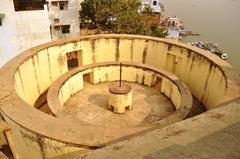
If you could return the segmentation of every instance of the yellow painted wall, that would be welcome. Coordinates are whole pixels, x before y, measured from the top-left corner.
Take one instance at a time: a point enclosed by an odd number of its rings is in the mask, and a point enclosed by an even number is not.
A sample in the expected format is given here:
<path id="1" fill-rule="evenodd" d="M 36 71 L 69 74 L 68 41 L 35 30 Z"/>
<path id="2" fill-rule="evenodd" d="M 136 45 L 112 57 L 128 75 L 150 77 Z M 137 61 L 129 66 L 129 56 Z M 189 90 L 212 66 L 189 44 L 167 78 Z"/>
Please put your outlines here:
<path id="1" fill-rule="evenodd" d="M 161 68 L 164 68 L 166 60 L 167 52 L 168 49 L 168 45 L 163 43 L 161 43 L 154 41 L 150 41 L 152 42 L 149 42 L 148 46 L 148 50 L 146 58 L 146 64 L 150 64 L 149 65 Z"/>
<path id="2" fill-rule="evenodd" d="M 177 87 L 173 82 L 166 78 L 164 78 L 163 77 L 161 86 L 160 90 L 161 88 L 161 93 L 165 94 L 168 98 L 170 98 L 176 109 L 179 109 L 182 97 L 180 92 L 179 91 Z"/>
<path id="3" fill-rule="evenodd" d="M 52 139 L 49 139 L 45 137 L 29 131 L 19 126 L 6 116 L 4 116 L 4 117 L 9 125 L 11 126 L 12 132 L 11 134 L 18 154 L 20 158 L 21 159 L 66 159 L 64 158 L 72 159 L 76 158 L 80 154 L 87 151 L 89 150 L 85 148 L 80 148 L 68 145 L 64 143 L 59 142 Z"/>
<path id="4" fill-rule="evenodd" d="M 60 89 L 58 97 L 60 101 L 61 105 L 62 104 L 60 108 L 55 107 L 50 109 L 55 109 L 54 112 L 57 112 L 62 109 L 62 107 L 67 100 L 72 96 L 79 91 L 83 89 L 83 75 L 90 72 L 86 69 L 85 71 L 77 73 L 64 82 Z M 122 79 L 123 81 L 134 82 L 142 84 L 149 86 L 153 86 L 155 83 L 157 74 L 151 71 L 146 70 L 139 68 L 127 66 L 123 66 L 122 69 Z M 91 72 L 93 76 L 93 78 L 92 82 L 95 84 L 108 81 L 117 81 L 119 80 L 119 76 L 120 70 L 119 66 L 103 66 L 101 67 L 97 67 L 93 68 L 93 72 Z M 166 78 L 162 79 L 161 89 L 160 87 L 161 93 L 165 94 L 172 102 L 175 106 L 177 110 L 180 106 L 181 101 L 182 97 L 176 84 L 175 84 L 170 80 Z"/>
<path id="5" fill-rule="evenodd" d="M 146 44 L 145 40 L 136 39 L 134 40 L 133 41 L 133 62 L 138 63 L 142 63 L 143 59 L 143 53 L 145 48 L 145 44 Z"/>
<path id="6" fill-rule="evenodd" d="M 91 41 L 80 41 L 81 46 L 80 50 L 82 50 L 82 60 L 83 58 L 82 64 L 85 65 L 92 64 L 93 62 L 93 49 L 91 43 Z"/>
<path id="7" fill-rule="evenodd" d="M 25 61 L 19 68 L 15 74 L 15 86 L 16 90 L 20 96 L 24 98 L 26 102 L 33 106 L 35 102 L 41 94 L 47 90 L 49 86 L 55 79 L 68 70 L 65 55 L 64 56 L 62 60 L 60 59 L 59 61 L 59 57 L 62 57 L 63 52 L 59 51 L 58 47 L 50 47 L 52 48 L 42 50 L 31 58 Z"/>
<path id="8" fill-rule="evenodd" d="M 20 96 L 24 98 L 28 103 L 32 105 L 41 93 L 45 91 L 54 80 L 67 71 L 66 57 L 66 53 L 76 50 L 81 50 L 82 54 L 82 61 L 83 65 L 101 62 L 116 61 L 118 58 L 122 61 L 131 61 L 139 63 L 145 63 L 149 65 L 165 69 L 175 74 L 189 86 L 194 96 L 205 104 L 208 109 L 212 108 L 216 105 L 223 95 L 226 87 L 226 81 L 220 70 L 215 71 L 211 71 L 218 67 L 211 63 L 211 61 L 200 55 L 188 49 L 158 41 L 139 39 L 131 39 L 125 38 L 121 39 L 113 38 L 100 38 L 96 39 L 84 40 L 78 42 L 55 46 L 43 50 L 23 63 L 19 68 L 19 72 L 16 72 L 15 76 L 16 88 Z M 129 71 L 133 74 L 128 79 L 132 78 L 131 81 L 137 81 L 141 82 L 141 74 Z M 101 77 L 103 81 L 108 80 L 117 80 L 110 74 L 107 76 Z M 94 78 L 96 83 L 100 82 L 100 79 L 95 74 Z M 145 75 L 146 79 L 151 76 Z M 150 85 L 150 83 L 144 83 Z M 37 79 L 34 78 L 36 75 Z"/>
<path id="9" fill-rule="evenodd" d="M 69 98 L 80 90 L 83 89 L 83 74 L 81 73 L 79 73 L 75 75 L 68 79 L 60 89 L 59 94 L 59 98 L 62 104 L 64 104 Z"/>
<path id="10" fill-rule="evenodd" d="M 130 39 L 128 40 L 120 40 L 119 45 L 119 55 L 120 53 L 119 61 L 132 61 L 133 55 L 133 47 L 132 42 L 134 42 Z"/>
<path id="11" fill-rule="evenodd" d="M 38 84 L 36 79 L 35 68 L 33 64 L 33 60 L 32 58 L 26 61 L 19 67 L 19 71 L 21 75 L 21 78 L 23 87 L 24 95 L 26 102 L 27 102 L 31 105 L 34 105 L 35 101 L 37 100 L 40 95 Z"/>
<path id="12" fill-rule="evenodd" d="M 96 63 L 101 62 L 111 61 L 115 61 L 116 59 L 116 41 L 118 40 L 114 39 L 100 39 L 95 41 L 95 53 L 94 51 L 95 61 Z"/>
<path id="13" fill-rule="evenodd" d="M 49 63 L 48 51 L 49 50 L 45 49 L 41 51 L 33 57 L 34 59 L 37 76 L 38 79 L 37 80 L 39 83 L 39 87 L 41 91 L 42 92 L 43 92 L 48 89 L 48 88 L 52 81 L 49 67 L 50 66 Z"/>
<path id="14" fill-rule="evenodd" d="M 78 42 L 71 42 L 68 44 L 64 44 L 43 49 L 22 63 L 16 71 L 14 76 L 15 80 L 15 88 L 20 97 L 21 97 L 28 103 L 33 106 L 35 102 L 42 93 L 46 91 L 51 84 L 53 82 L 64 73 L 68 71 L 66 57 L 66 52 L 81 50 L 82 54 L 82 63 L 83 65 L 101 62 L 114 61 L 118 60 L 123 61 L 131 61 L 137 63 L 145 63 L 149 65 L 165 69 L 175 74 L 188 85 L 193 94 L 199 101 L 203 102 L 208 109 L 214 108 L 224 94 L 226 87 L 226 81 L 220 69 L 208 59 L 188 49 L 168 44 L 162 41 L 155 41 L 138 38 L 134 39 L 130 38 L 123 38 L 118 40 L 117 38 L 103 38 L 81 40 Z M 22 140 L 21 127 L 8 121 L 13 129 L 14 136 L 14 140 L 19 145 L 18 150 L 24 158 L 37 158 L 42 158 L 39 146 L 35 141 Z M 123 79 L 140 83 L 151 86 L 157 78 L 150 72 L 139 69 L 124 68 Z M 81 88 L 83 84 L 78 80 L 82 81 L 80 74 L 79 77 L 73 78 L 61 88 L 59 98 L 62 104 L 73 94 Z M 96 70 L 94 68 L 94 74 L 91 74 L 91 82 L 96 83 L 103 81 L 112 81 L 117 80 L 118 74 L 119 72 L 115 66 L 110 69 Z M 178 110 L 180 100 L 180 95 L 173 83 L 163 78 L 161 92 L 170 98 Z M 62 151 L 56 152 L 51 150 L 47 151 L 52 156 L 66 154 L 62 148 Z M 36 134 L 29 133 L 29 136 L 36 137 Z M 54 143 L 51 148 L 53 149 L 57 147 Z M 75 87 L 76 83 L 79 87 Z"/>
<path id="15" fill-rule="evenodd" d="M 21 75 L 19 71 L 20 70 L 17 70 L 14 75 L 14 81 L 15 79 L 14 83 L 14 87 L 15 87 L 18 94 L 22 99 L 26 100 L 25 97 L 24 91 L 23 84 L 21 77 Z"/>

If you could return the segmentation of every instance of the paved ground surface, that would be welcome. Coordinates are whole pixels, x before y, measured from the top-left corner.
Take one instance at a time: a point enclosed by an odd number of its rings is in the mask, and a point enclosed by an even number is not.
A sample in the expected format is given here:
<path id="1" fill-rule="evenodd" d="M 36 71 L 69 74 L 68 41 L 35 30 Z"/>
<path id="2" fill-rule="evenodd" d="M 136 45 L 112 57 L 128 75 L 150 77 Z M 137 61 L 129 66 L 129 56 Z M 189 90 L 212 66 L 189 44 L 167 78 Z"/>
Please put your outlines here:
<path id="1" fill-rule="evenodd" d="M 240 110 L 240 101 L 239 99 L 234 102 L 222 107 L 205 113 L 200 115 L 157 130 L 116 143 L 97 150 L 86 153 L 76 158 L 81 159 L 131 159 L 135 158 L 142 159 L 176 159 L 174 158 L 185 159 L 240 159 Z"/>
<path id="2" fill-rule="evenodd" d="M 133 88 L 133 110 L 128 111 L 124 114 L 117 114 L 108 109 L 108 87 L 110 83 L 104 83 L 95 85 L 85 82 L 84 85 L 84 89 L 69 99 L 64 106 L 64 111 L 60 113 L 61 117 L 74 118 L 87 122 L 94 124 L 101 125 L 109 127 L 125 127 L 141 125 L 146 125 L 151 124 L 166 117 L 175 111 L 173 104 L 165 96 L 160 93 L 159 89 L 153 87 L 149 87 L 133 83 L 129 83 Z"/>

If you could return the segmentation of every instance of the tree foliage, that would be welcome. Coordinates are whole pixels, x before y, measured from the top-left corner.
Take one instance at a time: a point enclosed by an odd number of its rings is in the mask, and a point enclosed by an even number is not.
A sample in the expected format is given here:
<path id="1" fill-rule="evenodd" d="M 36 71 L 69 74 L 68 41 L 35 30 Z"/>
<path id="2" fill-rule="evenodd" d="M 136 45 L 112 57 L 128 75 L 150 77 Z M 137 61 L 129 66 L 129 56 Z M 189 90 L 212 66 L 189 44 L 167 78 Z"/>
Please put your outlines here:
<path id="1" fill-rule="evenodd" d="M 151 36 L 160 37 L 162 38 L 166 36 L 167 34 L 167 32 L 164 32 L 164 31 L 159 25 L 153 24 L 150 26 L 151 34 Z"/>
<path id="2" fill-rule="evenodd" d="M 90 20 L 94 28 L 101 29 L 103 30 L 106 29 L 114 33 L 129 34 L 151 35 L 151 26 L 148 24 L 146 22 L 139 12 L 138 12 L 140 4 L 139 0 L 83 0 L 85 1 L 81 3 L 81 9 L 80 13 L 81 19 Z"/>

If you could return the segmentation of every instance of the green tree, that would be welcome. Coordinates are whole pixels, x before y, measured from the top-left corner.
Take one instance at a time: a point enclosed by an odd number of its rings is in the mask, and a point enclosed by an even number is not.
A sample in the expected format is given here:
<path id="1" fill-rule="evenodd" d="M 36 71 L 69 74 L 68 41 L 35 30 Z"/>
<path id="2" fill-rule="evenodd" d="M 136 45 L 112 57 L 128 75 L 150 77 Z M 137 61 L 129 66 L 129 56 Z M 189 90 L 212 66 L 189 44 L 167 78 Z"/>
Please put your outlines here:
<path id="1" fill-rule="evenodd" d="M 91 20 L 93 27 L 99 29 L 100 27 L 103 28 L 107 28 L 116 33 L 140 34 L 142 34 L 145 32 L 144 22 L 141 18 L 141 16 L 138 12 L 139 4 L 140 6 L 139 0 L 85 0 L 85 1 L 81 3 L 81 9 L 80 13 L 81 19 Z"/>
<path id="2" fill-rule="evenodd" d="M 149 29 L 147 25 L 144 20 L 138 12 L 138 9 L 140 4 L 138 0 L 127 0 L 129 1 L 123 0 L 118 0 L 119 5 L 121 7 L 117 8 L 117 9 L 114 15 L 116 18 L 117 19 L 114 28 L 114 32 L 124 34 L 122 33 L 131 34 L 142 34 L 142 35 L 146 34 Z M 114 6 L 117 7 L 119 7 L 118 6 Z"/>
<path id="3" fill-rule="evenodd" d="M 112 9 L 111 9 L 115 1 L 118 1 L 116 0 L 84 0 L 81 4 L 81 9 L 80 13 L 81 19 L 87 20 L 91 20 L 92 24 L 94 28 L 99 28 L 99 25 L 104 23 L 102 22 L 106 21 L 106 19 L 108 16 L 112 14 Z"/>
<path id="4" fill-rule="evenodd" d="M 150 27 L 151 31 L 151 36 L 164 38 L 166 36 L 167 32 L 164 31 L 160 26 L 156 24 L 152 24 Z"/>
<path id="5" fill-rule="evenodd" d="M 80 16 L 82 20 L 91 20 L 92 23 L 96 24 L 95 15 L 96 15 L 96 11 L 95 7 L 96 3 L 96 0 L 85 0 L 81 3 L 81 7 Z"/>
<path id="6" fill-rule="evenodd" d="M 140 4 L 140 0 L 85 0 L 85 1 L 81 3 L 81 9 L 80 13 L 81 19 L 91 20 L 92 24 L 93 27 L 99 29 L 107 29 L 113 33 L 128 34 L 151 35 L 162 37 L 161 30 L 159 30 L 155 27 L 151 27 L 151 25 L 147 23 L 145 18 L 138 12 Z M 146 13 L 144 14 L 152 14 L 150 8 L 148 8 Z"/>
<path id="7" fill-rule="evenodd" d="M 153 11 L 151 7 L 149 6 L 151 5 L 147 5 L 145 4 L 143 12 L 143 14 L 148 14 L 152 15 L 153 13 Z"/>

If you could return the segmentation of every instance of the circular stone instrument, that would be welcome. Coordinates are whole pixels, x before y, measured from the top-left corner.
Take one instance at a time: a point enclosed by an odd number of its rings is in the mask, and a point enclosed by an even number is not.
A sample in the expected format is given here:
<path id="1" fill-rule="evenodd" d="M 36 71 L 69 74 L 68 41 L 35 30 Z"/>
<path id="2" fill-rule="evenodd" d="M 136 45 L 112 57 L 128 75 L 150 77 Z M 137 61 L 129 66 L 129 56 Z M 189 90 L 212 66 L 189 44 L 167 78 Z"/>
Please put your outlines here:
<path id="1" fill-rule="evenodd" d="M 129 110 L 132 109 L 132 87 L 130 85 L 124 84 L 123 84 L 120 86 L 116 84 L 109 87 L 109 109 L 116 113 L 125 113 L 125 109 Z"/>

